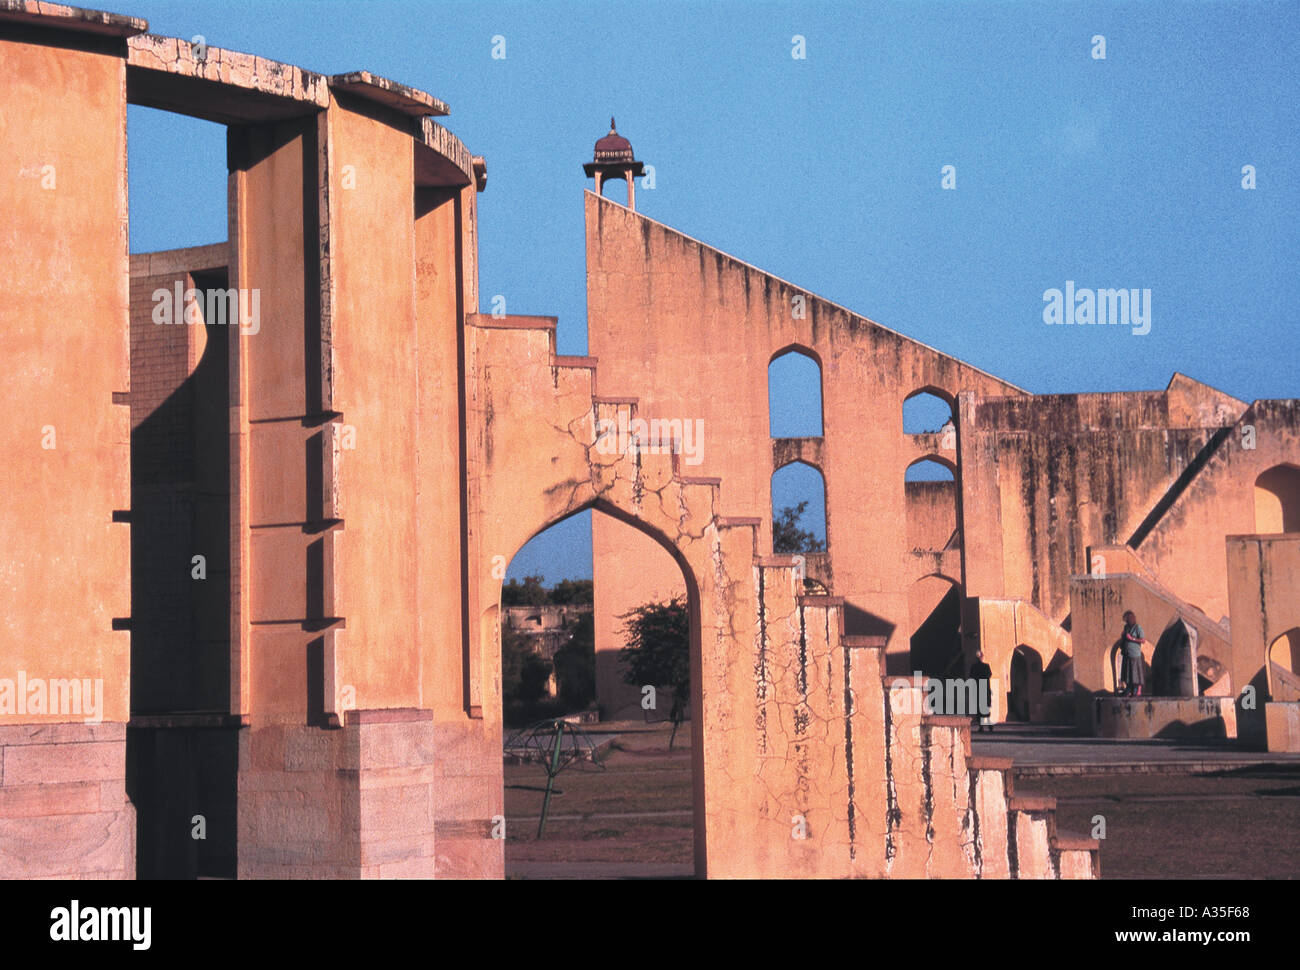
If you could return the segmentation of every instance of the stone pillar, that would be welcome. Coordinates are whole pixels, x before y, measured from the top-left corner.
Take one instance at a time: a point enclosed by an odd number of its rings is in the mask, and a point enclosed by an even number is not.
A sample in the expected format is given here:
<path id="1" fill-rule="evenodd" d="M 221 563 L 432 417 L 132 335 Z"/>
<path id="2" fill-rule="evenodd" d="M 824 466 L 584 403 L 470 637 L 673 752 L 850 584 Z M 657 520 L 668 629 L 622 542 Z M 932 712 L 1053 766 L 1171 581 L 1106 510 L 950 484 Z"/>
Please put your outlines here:
<path id="1" fill-rule="evenodd" d="M 0 329 L 5 341 L 5 379 L 0 384 L 0 402 L 12 433 L 0 473 L 0 535 L 6 550 L 0 585 L 6 612 L 0 647 L 0 877 L 130 878 L 135 871 L 134 814 L 125 794 L 126 729 L 130 697 L 130 464 L 125 37 L 145 30 L 144 21 L 104 14 L 93 25 L 87 12 L 53 5 L 10 5 L 0 13 L 0 141 L 7 157 L 0 181 L 0 215 L 7 254 L 0 264 Z"/>

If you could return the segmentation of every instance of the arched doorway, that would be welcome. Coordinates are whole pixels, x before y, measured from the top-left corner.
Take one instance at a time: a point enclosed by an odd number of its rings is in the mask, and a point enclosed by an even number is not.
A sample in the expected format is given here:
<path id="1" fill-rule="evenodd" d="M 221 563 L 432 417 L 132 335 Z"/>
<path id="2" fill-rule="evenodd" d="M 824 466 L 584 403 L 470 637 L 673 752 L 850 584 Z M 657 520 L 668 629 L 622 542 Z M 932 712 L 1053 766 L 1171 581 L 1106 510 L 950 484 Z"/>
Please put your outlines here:
<path id="1" fill-rule="evenodd" d="M 1151 661 L 1152 675 L 1149 695 L 1165 697 L 1180 697 L 1197 696 L 1198 691 L 1195 630 L 1176 617 L 1161 634 L 1155 646 Z"/>
<path id="2" fill-rule="evenodd" d="M 1021 643 L 1013 653 L 1010 666 L 1010 682 L 1007 700 L 1008 720 L 1029 721 L 1033 720 L 1041 701 L 1042 688 L 1043 660 L 1038 651 Z"/>
<path id="3" fill-rule="evenodd" d="M 684 645 L 690 670 L 689 695 L 698 695 L 701 676 L 699 594 L 691 570 L 678 550 L 651 526 L 598 501 L 539 530 L 514 554 L 503 585 L 500 628 L 504 756 L 505 861 L 507 878 L 685 876 L 703 872 L 702 735 L 692 716 L 699 708 L 688 695 L 683 701 L 684 720 L 674 732 L 672 687 L 664 683 L 626 683 L 619 644 L 605 642 L 612 636 L 625 637 L 640 612 L 653 614 L 649 622 L 658 635 L 676 615 L 687 629 Z M 547 779 L 545 758 L 512 741 L 524 728 L 557 718 L 577 719 L 584 742 L 594 747 L 596 763 L 577 757 L 555 778 L 546 824 L 539 837 L 539 822 Z M 590 545 L 575 555 L 573 537 L 563 535 L 567 526 L 588 515 L 605 538 L 637 553 L 593 571 Z M 612 671 L 597 667 L 597 660 L 613 661 L 623 692 L 616 703 L 606 684 L 605 703 L 597 704 L 597 675 L 608 681 Z M 569 591 L 582 588 L 583 577 L 568 577 L 568 586 L 554 579 L 575 570 L 574 563 L 593 574 L 579 603 L 565 603 Z M 511 679 L 529 680 L 520 656 L 534 668 L 529 707 Z M 575 671 L 580 682 L 590 675 L 590 697 L 574 689 Z M 566 740 L 560 751 L 566 759 L 573 741 Z M 537 601 L 516 608 L 512 598 Z M 646 561 L 661 567 L 648 574 Z M 554 751 L 549 733 L 543 744 Z M 554 694 L 542 687 L 554 681 Z"/>

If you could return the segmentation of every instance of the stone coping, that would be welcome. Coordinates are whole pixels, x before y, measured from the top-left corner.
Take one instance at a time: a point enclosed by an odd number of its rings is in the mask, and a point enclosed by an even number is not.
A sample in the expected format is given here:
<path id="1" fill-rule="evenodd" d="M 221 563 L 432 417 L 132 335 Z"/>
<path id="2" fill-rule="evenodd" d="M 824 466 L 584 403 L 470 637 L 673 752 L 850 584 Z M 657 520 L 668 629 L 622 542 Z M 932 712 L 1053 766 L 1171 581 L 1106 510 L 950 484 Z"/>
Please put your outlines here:
<path id="1" fill-rule="evenodd" d="M 229 269 L 229 246 L 226 241 L 212 244 L 152 252 L 130 254 L 130 276 L 134 278 L 168 274 Z"/>
<path id="2" fill-rule="evenodd" d="M 513 314 L 502 317 L 477 312 L 467 314 L 467 319 L 470 325 L 482 328 L 507 329 L 536 329 L 555 330 L 559 318 L 552 316 L 528 315 Z"/>
<path id="3" fill-rule="evenodd" d="M 971 718 L 966 716 L 934 714 L 930 715 L 922 715 L 922 724 L 929 727 L 969 728 L 971 724 Z"/>
<path id="4" fill-rule="evenodd" d="M 330 95 L 327 80 L 323 75 L 255 55 L 211 47 L 198 49 L 187 40 L 144 33 L 127 39 L 128 102 L 228 124 L 271 121 L 311 114 L 329 107 Z"/>
<path id="5" fill-rule="evenodd" d="M 842 607 L 845 603 L 844 597 L 824 594 L 798 594 L 797 599 L 800 606 L 824 607 L 828 608 L 835 607 Z"/>
<path id="6" fill-rule="evenodd" d="M 344 91 L 402 113 L 416 117 L 445 116 L 451 112 L 446 103 L 421 90 L 372 74 L 368 71 L 361 70 L 329 76 L 329 84 L 331 88 Z"/>
<path id="7" fill-rule="evenodd" d="M 1051 841 L 1052 848 L 1059 850 L 1071 851 L 1076 850 L 1096 851 L 1100 849 L 1100 840 L 1077 834 L 1062 833 L 1058 831 Z"/>
<path id="8" fill-rule="evenodd" d="M 148 22 L 144 19 L 103 11 L 76 7 L 36 0 L 0 0 L 0 21 L 21 23 L 37 26 L 109 36 L 129 37 L 148 31 Z"/>

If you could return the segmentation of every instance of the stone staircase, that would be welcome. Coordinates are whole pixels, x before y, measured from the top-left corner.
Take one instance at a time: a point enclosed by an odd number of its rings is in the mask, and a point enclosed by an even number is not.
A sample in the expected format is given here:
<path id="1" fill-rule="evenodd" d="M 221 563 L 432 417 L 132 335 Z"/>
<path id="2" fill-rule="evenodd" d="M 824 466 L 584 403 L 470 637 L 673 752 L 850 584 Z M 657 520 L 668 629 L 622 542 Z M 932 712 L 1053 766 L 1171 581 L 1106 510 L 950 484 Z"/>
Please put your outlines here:
<path id="1" fill-rule="evenodd" d="M 1052 796 L 1017 796 L 1014 791 L 1012 759 L 971 756 L 970 723 L 968 718 L 919 713 L 924 695 L 921 686 L 909 677 L 886 677 L 882 682 L 890 712 L 887 742 L 891 749 L 887 761 L 890 788 L 889 875 L 911 878 L 1006 878 L 1023 879 L 1098 878 L 1100 874 L 1100 845 L 1097 840 L 1057 830 L 1055 800 Z"/>

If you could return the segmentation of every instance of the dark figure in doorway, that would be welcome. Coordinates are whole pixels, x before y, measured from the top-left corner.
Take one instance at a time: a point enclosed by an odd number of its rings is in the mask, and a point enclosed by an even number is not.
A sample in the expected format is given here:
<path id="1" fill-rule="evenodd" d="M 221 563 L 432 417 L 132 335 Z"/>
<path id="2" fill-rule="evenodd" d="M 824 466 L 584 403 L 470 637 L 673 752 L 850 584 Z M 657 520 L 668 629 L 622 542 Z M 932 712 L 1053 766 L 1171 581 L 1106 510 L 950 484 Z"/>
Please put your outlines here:
<path id="1" fill-rule="evenodd" d="M 972 717 L 972 724 L 978 724 L 978 729 L 981 733 L 986 730 L 991 733 L 993 729 L 991 718 L 991 684 L 992 672 L 991 668 L 984 660 L 983 650 L 976 652 L 976 658 L 970 667 L 969 675 L 976 683 L 976 695 L 979 708 L 976 717 Z"/>

